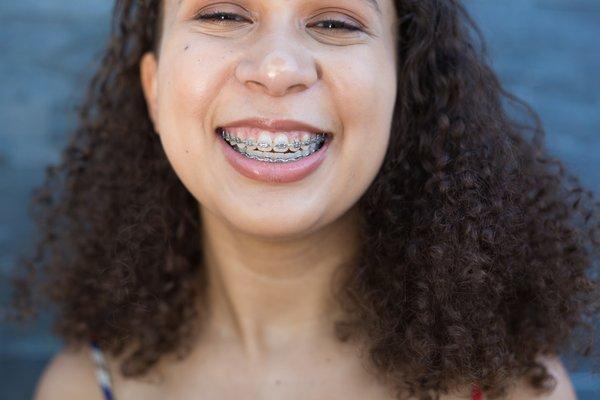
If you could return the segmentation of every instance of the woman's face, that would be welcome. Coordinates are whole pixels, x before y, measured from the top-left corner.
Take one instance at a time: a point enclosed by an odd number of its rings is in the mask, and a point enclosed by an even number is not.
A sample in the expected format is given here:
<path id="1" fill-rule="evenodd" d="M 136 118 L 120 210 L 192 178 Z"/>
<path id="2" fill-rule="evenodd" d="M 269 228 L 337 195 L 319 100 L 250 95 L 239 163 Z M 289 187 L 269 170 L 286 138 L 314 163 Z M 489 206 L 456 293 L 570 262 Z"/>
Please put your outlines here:
<path id="1" fill-rule="evenodd" d="M 273 237 L 302 235 L 323 227 L 345 214 L 367 189 L 381 166 L 387 148 L 396 93 L 396 12 L 391 0 L 326 0 L 165 0 L 160 58 L 148 52 L 141 61 L 142 81 L 152 118 L 165 152 L 177 175 L 204 208 L 236 228 L 252 234 Z M 216 131 L 223 126 L 231 134 L 264 146 L 279 144 L 278 151 L 263 155 L 261 146 L 250 152 L 264 159 L 301 157 L 296 161 L 280 162 L 258 161 L 236 151 Z M 327 132 L 325 146 L 309 156 L 302 155 L 302 140 L 318 141 L 318 135 L 310 128 L 292 125 L 271 125 L 272 120 L 294 120 L 310 125 L 314 130 Z M 257 118 L 259 127 L 245 121 L 234 128 L 233 122 Z M 260 121 L 270 126 L 260 128 Z"/>

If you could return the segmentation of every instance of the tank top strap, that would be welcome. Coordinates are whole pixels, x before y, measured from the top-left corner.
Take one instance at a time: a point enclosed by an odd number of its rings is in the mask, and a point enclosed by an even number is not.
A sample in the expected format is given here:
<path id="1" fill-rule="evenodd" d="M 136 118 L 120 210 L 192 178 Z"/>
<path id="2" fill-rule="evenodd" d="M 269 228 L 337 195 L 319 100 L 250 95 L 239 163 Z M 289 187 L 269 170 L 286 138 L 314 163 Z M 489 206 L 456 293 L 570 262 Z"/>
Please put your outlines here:
<path id="1" fill-rule="evenodd" d="M 101 349 L 96 341 L 92 339 L 90 342 L 90 348 L 93 360 L 95 365 L 96 371 L 96 377 L 104 398 L 104 400 L 115 400 L 113 393 L 111 376 L 110 375 L 104 355 Z"/>
<path id="2" fill-rule="evenodd" d="M 484 400 L 484 398 L 483 393 L 479 387 L 476 383 L 473 383 L 472 385 L 471 398 L 473 400 Z"/>

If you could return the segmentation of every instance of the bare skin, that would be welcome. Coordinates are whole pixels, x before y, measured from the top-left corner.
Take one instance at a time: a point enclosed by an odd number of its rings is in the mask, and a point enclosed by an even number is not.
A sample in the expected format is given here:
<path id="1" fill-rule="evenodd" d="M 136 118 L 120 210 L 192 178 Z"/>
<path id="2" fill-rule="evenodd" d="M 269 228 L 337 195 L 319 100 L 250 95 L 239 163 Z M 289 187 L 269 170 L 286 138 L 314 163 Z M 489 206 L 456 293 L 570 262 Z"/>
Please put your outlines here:
<path id="1" fill-rule="evenodd" d="M 387 146 L 396 93 L 395 32 L 395 12 L 392 0 L 378 2 L 379 11 L 368 1 L 336 0 L 332 1 L 270 0 L 230 3 L 166 0 L 160 54 L 147 53 L 141 61 L 141 78 L 151 117 L 169 160 L 183 183 L 198 200 L 202 224 L 202 246 L 208 278 L 205 329 L 190 356 L 180 364 L 163 362 L 161 390 L 170 398 L 184 398 L 194 392 L 214 393 L 215 398 L 239 398 L 242 393 L 255 398 L 381 397 L 383 389 L 364 369 L 355 345 L 336 343 L 332 324 L 341 313 L 331 296 L 334 272 L 356 260 L 359 245 L 356 203 L 380 168 Z M 224 158 L 213 128 L 238 119 L 258 116 L 306 121 L 333 133 L 334 139 L 328 157 L 317 171 L 300 181 L 287 184 L 266 183 L 247 178 L 231 168 Z M 238 14 L 244 19 L 222 23 L 192 18 L 200 12 L 206 14 L 217 11 Z M 359 32 L 325 27 L 329 19 L 363 27 Z"/>
<path id="2" fill-rule="evenodd" d="M 257 394 L 255 381 L 249 382 L 253 376 L 253 371 L 230 362 L 236 360 L 234 351 L 223 352 L 222 347 L 214 344 L 214 354 L 201 363 L 196 358 L 209 355 L 210 351 L 194 352 L 189 358 L 189 363 L 195 364 L 195 369 L 186 369 L 185 363 L 177 367 L 171 363 L 172 372 L 183 374 L 176 380 L 172 380 L 169 386 L 163 382 L 162 386 L 152 381 L 157 378 L 151 375 L 138 379 L 125 379 L 118 372 L 116 361 L 109 357 L 110 370 L 114 372 L 113 379 L 116 399 L 143 399 L 147 400 L 180 399 L 268 399 L 272 398 L 311 399 L 354 399 L 379 400 L 394 399 L 393 395 L 379 385 L 370 386 L 371 381 L 354 380 L 353 371 L 345 369 L 338 370 L 338 378 L 343 374 L 345 380 L 335 382 L 330 379 L 319 393 L 311 392 L 314 381 L 310 372 L 304 369 L 292 375 L 298 383 L 298 376 L 305 376 L 299 384 L 293 385 L 280 379 L 263 386 L 263 391 Z M 37 385 L 33 400 L 75 400 L 80 399 L 103 400 L 96 378 L 93 364 L 88 349 L 78 349 L 65 348 L 49 362 Z M 567 370 L 558 357 L 540 359 L 558 382 L 552 394 L 537 392 L 531 388 L 524 378 L 515 383 L 504 400 L 573 400 L 577 398 Z M 460 388 L 451 394 L 441 395 L 439 400 L 464 400 L 470 398 L 469 388 Z M 331 371 L 336 371 L 337 366 L 332 365 L 328 374 L 318 377 L 321 383 L 324 379 L 332 377 Z M 202 364 L 206 366 L 201 372 L 196 368 Z M 364 373 L 359 370 L 359 375 L 364 378 Z"/>
<path id="3" fill-rule="evenodd" d="M 159 54 L 146 53 L 140 63 L 141 80 L 152 121 L 175 172 L 189 191 L 198 199 L 208 288 L 202 324 L 203 329 L 188 356 L 180 362 L 165 356 L 154 373 L 139 379 L 126 379 L 118 373 L 118 360 L 109 358 L 116 399 L 393 399 L 392 391 L 368 372 L 355 342 L 339 343 L 333 334 L 333 323 L 342 314 L 330 295 L 335 271 L 355 261 L 359 245 L 356 204 L 379 170 L 387 147 L 396 92 L 395 28 L 396 14 L 392 0 L 378 0 L 379 13 L 369 1 L 349 0 L 248 0 L 232 3 L 204 0 L 165 0 L 164 23 Z M 213 128 L 235 120 L 250 117 L 303 120 L 335 134 L 327 159 L 314 173 L 293 184 L 269 184 L 249 179 L 231 168 L 224 158 Z M 72 390 L 64 387 L 60 398 L 101 399 L 88 353 L 82 350 L 59 354 L 41 382 L 36 400 L 52 399 L 50 387 L 60 387 L 58 376 L 77 371 L 81 378 Z M 196 14 L 217 11 L 239 14 L 244 20 L 221 23 L 193 18 Z M 313 25 L 328 18 L 365 28 L 358 33 Z M 469 399 L 470 388 L 462 388 L 442 400 Z"/>

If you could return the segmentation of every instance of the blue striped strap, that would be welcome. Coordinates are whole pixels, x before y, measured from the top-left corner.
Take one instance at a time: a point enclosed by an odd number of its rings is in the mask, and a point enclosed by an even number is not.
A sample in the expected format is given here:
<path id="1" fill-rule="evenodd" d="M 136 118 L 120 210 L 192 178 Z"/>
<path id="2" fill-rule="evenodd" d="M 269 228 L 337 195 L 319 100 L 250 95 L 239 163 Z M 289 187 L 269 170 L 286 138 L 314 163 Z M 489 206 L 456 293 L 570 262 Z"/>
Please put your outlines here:
<path id="1" fill-rule="evenodd" d="M 96 368 L 96 375 L 97 379 L 102 391 L 105 400 L 115 400 L 112 390 L 112 384 L 111 379 L 103 353 L 98 344 L 94 339 L 90 341 L 92 355 Z"/>

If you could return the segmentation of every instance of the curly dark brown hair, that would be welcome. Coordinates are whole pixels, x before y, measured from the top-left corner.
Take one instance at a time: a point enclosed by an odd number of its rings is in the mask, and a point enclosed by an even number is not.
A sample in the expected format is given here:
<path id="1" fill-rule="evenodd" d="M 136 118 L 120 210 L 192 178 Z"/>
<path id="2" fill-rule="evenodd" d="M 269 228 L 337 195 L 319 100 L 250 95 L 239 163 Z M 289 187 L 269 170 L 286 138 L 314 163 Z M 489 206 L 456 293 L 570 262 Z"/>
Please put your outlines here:
<path id="1" fill-rule="evenodd" d="M 397 39 L 398 88 L 389 147 L 380 171 L 359 202 L 363 245 L 358 262 L 346 270 L 336 295 L 349 317 L 336 325 L 339 340 L 360 336 L 367 345 L 374 374 L 387 378 L 400 397 L 407 391 L 423 400 L 437 397 L 451 388 L 475 381 L 492 399 L 505 394 L 510 380 L 527 375 L 535 388 L 551 387 L 555 380 L 535 357 L 574 349 L 585 357 L 594 354 L 595 329 L 600 303 L 598 279 L 598 201 L 544 149 L 544 130 L 537 114 L 527 104 L 505 90 L 488 64 L 483 35 L 462 5 L 457 0 L 395 0 L 399 32 Z M 144 52 L 158 48 L 161 14 L 161 1 L 116 0 L 109 42 L 79 110 L 80 121 L 58 164 L 47 168 L 45 182 L 35 190 L 30 210 L 43 233 L 32 255 L 20 259 L 14 273 L 13 318 L 22 321 L 36 315 L 47 299 L 57 309 L 53 332 L 69 344 L 85 344 L 92 336 L 111 355 L 126 354 L 119 368 L 125 376 L 142 376 L 166 353 L 183 355 L 200 326 L 195 300 L 204 293 L 199 214 L 197 200 L 186 190 L 170 166 L 148 114 L 140 82 L 139 61 Z M 524 110 L 527 121 L 509 115 L 511 110 Z"/>

